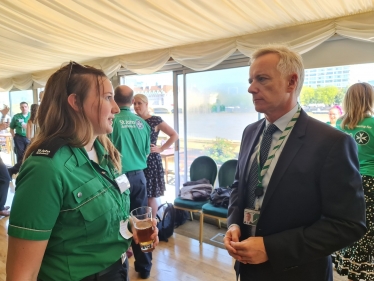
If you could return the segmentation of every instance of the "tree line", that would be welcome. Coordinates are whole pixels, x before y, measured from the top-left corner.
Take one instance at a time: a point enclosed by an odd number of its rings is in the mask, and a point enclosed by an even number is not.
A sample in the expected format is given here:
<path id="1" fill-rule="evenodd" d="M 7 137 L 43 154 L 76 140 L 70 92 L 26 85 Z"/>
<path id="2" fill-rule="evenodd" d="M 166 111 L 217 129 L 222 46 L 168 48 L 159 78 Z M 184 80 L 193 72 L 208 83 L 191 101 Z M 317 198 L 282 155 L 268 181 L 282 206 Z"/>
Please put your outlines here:
<path id="1" fill-rule="evenodd" d="M 347 89 L 347 87 L 343 88 L 339 88 L 335 86 L 327 86 L 323 87 L 314 88 L 308 87 L 303 87 L 300 96 L 300 101 L 302 105 L 317 104 L 322 104 L 328 105 L 341 104 Z"/>

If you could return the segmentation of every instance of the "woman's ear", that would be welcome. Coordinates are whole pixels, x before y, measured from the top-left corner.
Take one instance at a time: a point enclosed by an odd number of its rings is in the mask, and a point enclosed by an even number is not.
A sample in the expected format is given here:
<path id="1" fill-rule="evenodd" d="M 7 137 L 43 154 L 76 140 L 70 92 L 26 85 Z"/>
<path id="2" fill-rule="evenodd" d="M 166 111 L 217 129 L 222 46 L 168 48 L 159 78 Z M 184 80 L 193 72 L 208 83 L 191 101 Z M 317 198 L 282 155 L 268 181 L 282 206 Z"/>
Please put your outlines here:
<path id="1" fill-rule="evenodd" d="M 76 111 L 79 111 L 79 108 L 77 102 L 76 94 L 70 94 L 68 97 L 68 102 L 71 107 Z"/>

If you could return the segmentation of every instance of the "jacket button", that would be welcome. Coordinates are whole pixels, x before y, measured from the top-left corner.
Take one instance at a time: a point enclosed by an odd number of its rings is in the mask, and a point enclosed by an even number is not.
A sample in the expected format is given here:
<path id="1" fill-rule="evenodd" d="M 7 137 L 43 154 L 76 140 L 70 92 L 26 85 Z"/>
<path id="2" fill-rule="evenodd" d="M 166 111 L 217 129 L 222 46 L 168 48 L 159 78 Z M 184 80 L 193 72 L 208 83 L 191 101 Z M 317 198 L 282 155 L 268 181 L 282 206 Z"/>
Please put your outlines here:
<path id="1" fill-rule="evenodd" d="M 77 196 L 78 198 L 82 197 L 82 193 L 80 192 L 78 192 Z"/>

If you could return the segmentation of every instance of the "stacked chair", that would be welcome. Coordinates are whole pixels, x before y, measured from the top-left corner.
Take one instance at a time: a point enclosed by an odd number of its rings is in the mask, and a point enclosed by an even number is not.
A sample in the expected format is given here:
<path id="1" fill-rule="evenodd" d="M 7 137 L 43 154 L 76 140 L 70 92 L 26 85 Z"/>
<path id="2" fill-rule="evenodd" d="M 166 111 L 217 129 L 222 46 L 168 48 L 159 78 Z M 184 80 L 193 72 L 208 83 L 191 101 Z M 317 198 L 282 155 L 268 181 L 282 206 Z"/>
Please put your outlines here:
<path id="1" fill-rule="evenodd" d="M 210 217 L 218 220 L 218 227 L 221 228 L 221 221 L 227 221 L 228 209 L 221 207 L 216 207 L 209 202 L 206 202 L 202 207 L 202 212 L 200 212 L 200 225 L 199 242 L 202 243 L 203 233 L 203 223 L 204 217 Z M 235 159 L 227 161 L 223 163 L 219 171 L 218 176 L 218 182 L 220 187 L 227 187 L 231 186 L 234 180 L 236 170 L 237 162 L 239 162 Z"/>
<path id="2" fill-rule="evenodd" d="M 199 180 L 204 178 L 209 180 L 210 184 L 214 185 L 217 175 L 217 166 L 214 160 L 207 156 L 200 156 L 193 161 L 190 167 L 190 181 L 194 181 Z M 193 220 L 193 216 L 192 213 L 200 213 L 200 217 L 202 217 L 202 208 L 204 204 L 208 203 L 208 201 L 199 201 L 185 200 L 178 197 L 174 201 L 174 208 L 188 211 L 190 214 L 191 220 Z M 201 244 L 202 228 L 201 224 L 202 222 L 200 219 L 200 229 L 199 240 Z"/>

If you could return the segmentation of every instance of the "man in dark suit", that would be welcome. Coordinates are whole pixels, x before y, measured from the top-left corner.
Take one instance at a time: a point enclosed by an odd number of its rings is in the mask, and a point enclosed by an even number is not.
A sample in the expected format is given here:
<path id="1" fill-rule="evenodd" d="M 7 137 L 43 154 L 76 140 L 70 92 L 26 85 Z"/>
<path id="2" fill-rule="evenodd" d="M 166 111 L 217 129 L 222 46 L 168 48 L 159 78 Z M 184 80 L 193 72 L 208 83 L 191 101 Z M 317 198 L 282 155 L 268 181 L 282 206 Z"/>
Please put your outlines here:
<path id="1" fill-rule="evenodd" d="M 274 46 L 257 50 L 252 54 L 248 92 L 252 94 L 256 111 L 263 113 L 265 118 L 247 126 L 243 134 L 237 169 L 229 206 L 228 217 L 229 228 L 224 239 L 225 246 L 231 256 L 236 259 L 235 269 L 241 281 L 332 281 L 332 266 L 330 254 L 360 239 L 366 231 L 365 220 L 365 206 L 356 145 L 351 137 L 327 125 L 308 116 L 297 103 L 304 79 L 304 69 L 301 57 L 284 46 Z M 243 216 L 248 213 L 259 218 L 256 222 L 246 222 Z"/>

